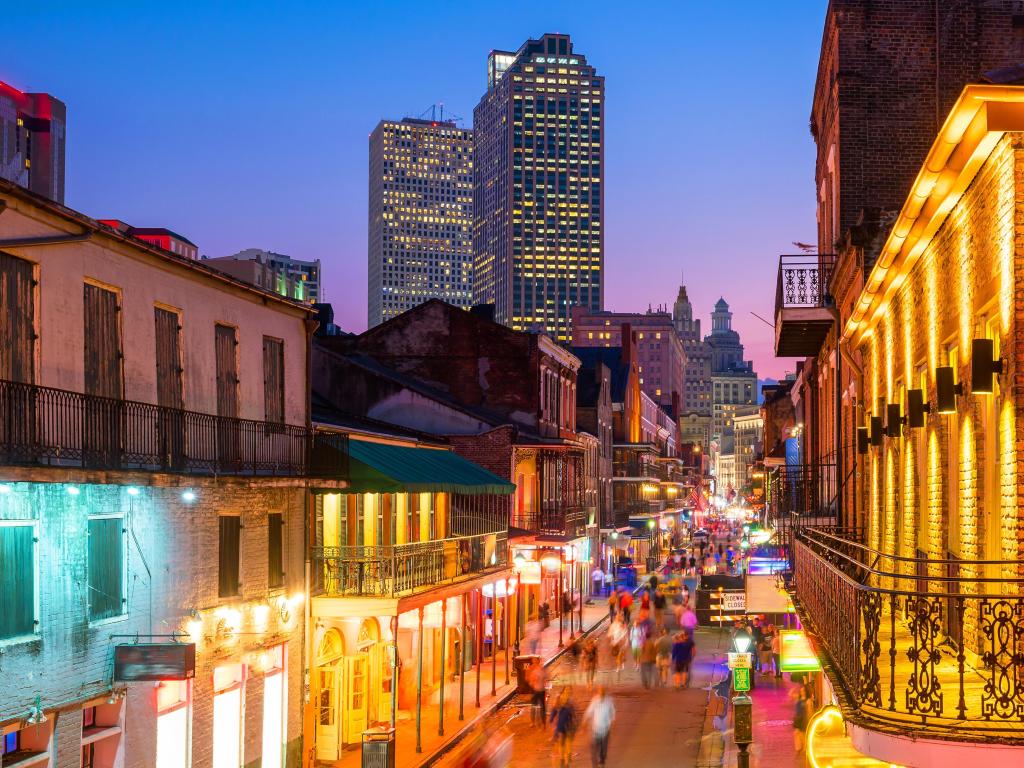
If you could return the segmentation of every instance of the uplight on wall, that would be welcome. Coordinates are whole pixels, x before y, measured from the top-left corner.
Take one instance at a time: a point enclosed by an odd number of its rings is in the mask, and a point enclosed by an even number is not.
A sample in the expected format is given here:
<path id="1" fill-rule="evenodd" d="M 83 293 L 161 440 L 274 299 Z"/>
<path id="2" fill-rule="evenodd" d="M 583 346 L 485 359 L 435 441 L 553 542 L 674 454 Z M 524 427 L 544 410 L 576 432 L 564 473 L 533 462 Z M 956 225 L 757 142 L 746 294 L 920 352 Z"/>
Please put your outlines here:
<path id="1" fill-rule="evenodd" d="M 971 371 L 971 391 L 975 394 L 992 394 L 994 390 L 994 377 L 1004 371 L 1003 358 L 994 359 L 994 343 L 992 339 L 973 339 L 972 344 Z"/>
<path id="2" fill-rule="evenodd" d="M 877 416 L 870 416 L 870 444 L 877 447 L 882 445 L 883 435 L 883 427 L 881 417 Z"/>
<path id="3" fill-rule="evenodd" d="M 868 452 L 870 437 L 868 428 L 864 427 L 859 427 L 857 430 L 857 450 L 859 454 L 865 454 Z"/>
<path id="4" fill-rule="evenodd" d="M 919 389 L 913 389 L 907 391 L 907 412 L 906 417 L 909 428 L 922 428 L 925 424 L 925 414 L 931 413 L 931 405 L 925 399 L 925 394 L 923 390 Z"/>
<path id="5" fill-rule="evenodd" d="M 954 369 L 949 366 L 936 368 L 935 374 L 937 395 L 937 414 L 952 414 L 956 412 L 956 397 L 964 395 L 962 382 L 954 383 Z"/>
<path id="6" fill-rule="evenodd" d="M 894 438 L 900 437 L 902 433 L 902 425 L 905 420 L 901 413 L 899 404 L 887 404 L 886 409 L 886 423 L 885 432 L 887 437 Z"/>

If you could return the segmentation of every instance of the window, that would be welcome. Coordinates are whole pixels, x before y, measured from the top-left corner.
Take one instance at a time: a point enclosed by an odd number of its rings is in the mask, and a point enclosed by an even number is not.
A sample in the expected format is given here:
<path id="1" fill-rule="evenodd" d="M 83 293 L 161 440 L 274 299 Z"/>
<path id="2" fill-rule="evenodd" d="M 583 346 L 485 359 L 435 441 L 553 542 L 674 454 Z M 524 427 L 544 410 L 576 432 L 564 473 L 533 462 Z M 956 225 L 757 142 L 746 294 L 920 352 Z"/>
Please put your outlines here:
<path id="1" fill-rule="evenodd" d="M 120 517 L 93 517 L 88 520 L 88 604 L 90 621 L 97 621 L 121 615 L 125 612 L 124 577 L 125 564 L 124 551 L 124 519 Z"/>
<path id="2" fill-rule="evenodd" d="M 265 397 L 265 420 L 272 423 L 284 423 L 284 364 L 283 341 L 265 336 L 263 342 L 264 391 Z"/>
<path id="3" fill-rule="evenodd" d="M 36 528 L 34 522 L 5 522 L 0 525 L 0 562 L 3 566 L 0 570 L 0 640 L 32 635 L 36 630 Z"/>
<path id="4" fill-rule="evenodd" d="M 229 664 L 214 668 L 213 731 L 213 751 L 212 768 L 236 768 L 243 764 L 243 756 L 242 731 L 243 727 L 242 708 L 245 667 L 241 664 Z"/>
<path id="5" fill-rule="evenodd" d="M 284 586 L 283 535 L 283 515 L 279 513 L 269 513 L 268 518 L 268 587 L 273 588 Z"/>
<path id="6" fill-rule="evenodd" d="M 240 559 L 240 541 L 241 521 L 239 516 L 224 515 L 219 517 L 219 597 L 233 597 L 238 595 L 240 591 L 239 569 Z"/>
<path id="7" fill-rule="evenodd" d="M 281 644 L 270 649 L 267 654 L 268 664 L 264 679 L 264 698 L 262 752 L 262 768 L 282 768 L 287 706 L 285 674 L 285 646 Z"/>
<path id="8" fill-rule="evenodd" d="M 156 768 L 186 768 L 189 764 L 189 723 L 190 681 L 161 681 L 156 689 L 157 732 L 156 755 Z"/>

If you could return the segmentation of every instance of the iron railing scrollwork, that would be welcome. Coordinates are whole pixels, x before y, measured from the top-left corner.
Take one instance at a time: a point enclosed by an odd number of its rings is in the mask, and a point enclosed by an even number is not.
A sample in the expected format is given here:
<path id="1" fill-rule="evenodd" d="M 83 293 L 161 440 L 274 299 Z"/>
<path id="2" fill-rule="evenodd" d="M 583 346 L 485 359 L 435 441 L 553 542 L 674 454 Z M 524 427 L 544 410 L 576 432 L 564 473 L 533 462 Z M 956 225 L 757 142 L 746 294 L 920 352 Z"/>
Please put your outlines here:
<path id="1" fill-rule="evenodd" d="M 911 722 L 930 737 L 982 741 L 996 737 L 1003 741 L 1024 742 L 1024 579 L 1004 577 L 1017 571 L 1017 561 L 959 561 L 890 555 L 867 547 L 855 539 L 812 527 L 802 527 L 794 535 L 796 602 L 803 617 L 828 654 L 830 665 L 860 716 L 888 727 L 905 728 Z"/>
<path id="2" fill-rule="evenodd" d="M 780 255 L 777 279 L 776 310 L 793 307 L 823 307 L 834 265 L 835 257 L 828 254 L 816 255 L 805 254 L 801 255 Z"/>
<path id="3" fill-rule="evenodd" d="M 344 479 L 348 471 L 347 435 L 313 430 L 307 427 L 221 416 L 10 381 L 0 379 L 0 463 L 18 465 L 77 467 L 110 470 L 137 470 L 195 474 L 223 474 L 308 476 Z"/>

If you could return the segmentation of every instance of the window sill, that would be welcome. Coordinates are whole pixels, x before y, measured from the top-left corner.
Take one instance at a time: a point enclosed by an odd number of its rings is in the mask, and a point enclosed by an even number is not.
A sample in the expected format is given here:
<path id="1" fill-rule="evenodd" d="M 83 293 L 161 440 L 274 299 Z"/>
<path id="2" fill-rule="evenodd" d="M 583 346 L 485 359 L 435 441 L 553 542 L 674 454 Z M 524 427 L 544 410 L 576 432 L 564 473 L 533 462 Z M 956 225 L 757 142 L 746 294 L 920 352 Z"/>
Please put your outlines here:
<path id="1" fill-rule="evenodd" d="M 122 730 L 121 725 L 113 725 L 109 726 L 89 726 L 82 729 L 81 745 L 85 746 L 107 738 L 121 734 Z"/>
<path id="2" fill-rule="evenodd" d="M 49 752 L 42 752 L 30 754 L 20 757 L 15 757 L 12 761 L 5 755 L 3 761 L 4 768 L 28 768 L 32 766 L 48 765 L 50 761 L 50 756 Z"/>
<path id="3" fill-rule="evenodd" d="M 0 648 L 4 648 L 41 641 L 41 636 L 37 634 L 33 634 L 29 635 L 22 635 L 0 640 Z M 5 766 L 9 764 L 4 763 Z"/>
<path id="4" fill-rule="evenodd" d="M 129 613 L 123 613 L 118 615 L 93 621 L 89 621 L 88 625 L 90 629 L 99 628 L 106 626 L 123 622 L 129 619 Z"/>

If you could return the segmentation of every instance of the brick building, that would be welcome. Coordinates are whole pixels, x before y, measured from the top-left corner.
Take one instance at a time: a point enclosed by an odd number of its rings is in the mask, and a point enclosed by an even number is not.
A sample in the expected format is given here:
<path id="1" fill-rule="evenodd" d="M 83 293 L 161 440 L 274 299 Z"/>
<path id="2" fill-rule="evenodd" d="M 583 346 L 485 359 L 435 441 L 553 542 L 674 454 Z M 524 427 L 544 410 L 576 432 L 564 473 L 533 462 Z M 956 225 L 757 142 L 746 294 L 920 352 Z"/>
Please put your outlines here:
<path id="1" fill-rule="evenodd" d="M 310 310 L 204 268 L 197 262 L 142 242 L 7 182 L 0 180 L 0 274 L 5 298 L 0 327 L 5 343 L 0 359 L 0 578 L 6 606 L 0 618 L 6 688 L 0 703 L 4 764 L 123 766 L 295 765 L 300 758 L 304 653 L 304 519 L 309 478 L 326 487 L 342 487 L 341 440 L 332 441 L 337 459 L 317 465 L 318 446 L 327 446 L 309 429 L 306 365 Z M 144 661 L 118 674 L 113 663 L 115 645 L 139 655 L 153 641 L 166 653 L 195 655 L 194 668 L 183 662 L 157 684 L 129 680 L 131 671 L 153 671 Z"/>

